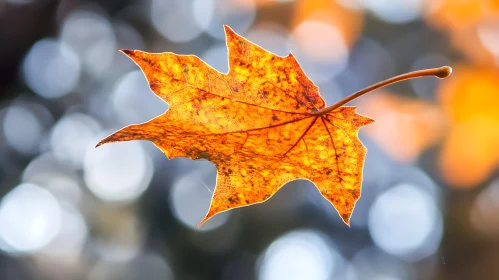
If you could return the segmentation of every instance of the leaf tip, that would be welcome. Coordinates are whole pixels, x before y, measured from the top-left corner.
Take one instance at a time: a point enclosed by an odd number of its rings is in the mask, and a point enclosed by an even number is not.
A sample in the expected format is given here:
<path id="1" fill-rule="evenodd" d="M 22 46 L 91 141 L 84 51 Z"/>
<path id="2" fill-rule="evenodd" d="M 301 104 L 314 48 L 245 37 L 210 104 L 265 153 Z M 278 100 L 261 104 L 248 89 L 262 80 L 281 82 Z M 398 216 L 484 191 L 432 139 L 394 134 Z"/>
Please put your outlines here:
<path id="1" fill-rule="evenodd" d="M 365 121 L 364 121 L 363 125 L 368 125 L 375 122 L 375 119 L 374 119 L 364 116 Z"/>
<path id="2" fill-rule="evenodd" d="M 122 49 L 118 50 L 123 53 L 128 56 L 129 56 L 133 55 L 135 51 L 134 50 L 124 49 Z"/>
<path id="3" fill-rule="evenodd" d="M 351 215 L 348 215 L 348 217 L 342 217 L 343 222 L 350 228 L 351 228 L 350 221 Z"/>
<path id="4" fill-rule="evenodd" d="M 198 225 L 198 229 L 202 228 L 201 227 L 209 218 L 207 215 Z"/>
<path id="5" fill-rule="evenodd" d="M 225 24 L 223 26 L 226 34 L 228 34 L 235 33 L 231 27 Z"/>
<path id="6" fill-rule="evenodd" d="M 102 145 L 106 143 L 102 140 L 100 142 L 96 144 L 95 148 L 97 148 Z"/>
<path id="7" fill-rule="evenodd" d="M 371 118 L 357 112 L 358 106 L 348 106 L 347 108 L 352 108 L 350 109 L 354 111 L 353 112 L 357 114 L 359 118 L 359 122 L 360 126 L 363 126 L 368 125 L 375 122 L 375 120 Z"/>
<path id="8" fill-rule="evenodd" d="M 288 52 L 290 53 L 284 58 L 286 59 L 290 62 L 296 65 L 294 66 L 297 67 L 295 66 L 301 67 L 297 60 L 295 56 L 292 52 Z"/>

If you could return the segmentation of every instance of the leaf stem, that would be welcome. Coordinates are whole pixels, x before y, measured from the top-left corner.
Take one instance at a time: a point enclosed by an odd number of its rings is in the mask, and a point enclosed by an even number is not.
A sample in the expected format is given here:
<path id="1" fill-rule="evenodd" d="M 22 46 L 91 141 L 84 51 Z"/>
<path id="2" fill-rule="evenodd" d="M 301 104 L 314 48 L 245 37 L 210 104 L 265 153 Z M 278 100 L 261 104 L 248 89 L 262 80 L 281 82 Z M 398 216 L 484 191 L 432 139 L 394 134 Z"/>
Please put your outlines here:
<path id="1" fill-rule="evenodd" d="M 452 68 L 448 66 L 442 66 L 444 67 L 426 69 L 422 70 L 415 71 L 403 74 L 387 79 L 365 88 L 355 93 L 328 107 L 313 113 L 313 115 L 323 115 L 331 112 L 345 104 L 365 94 L 374 90 L 391 84 L 410 79 L 425 77 L 430 76 L 435 76 L 441 79 L 448 77 L 452 72 Z"/>

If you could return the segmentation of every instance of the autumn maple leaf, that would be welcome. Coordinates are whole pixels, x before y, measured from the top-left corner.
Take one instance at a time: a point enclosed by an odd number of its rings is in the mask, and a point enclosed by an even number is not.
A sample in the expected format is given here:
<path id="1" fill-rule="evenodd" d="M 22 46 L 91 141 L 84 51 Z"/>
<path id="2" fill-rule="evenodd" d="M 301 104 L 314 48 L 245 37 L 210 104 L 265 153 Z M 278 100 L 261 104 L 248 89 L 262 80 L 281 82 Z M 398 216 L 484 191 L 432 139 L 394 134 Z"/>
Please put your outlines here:
<path id="1" fill-rule="evenodd" d="M 225 25 L 226 39 L 229 56 L 229 73 L 222 74 L 193 55 L 177 55 L 173 53 L 162 53 L 156 54 L 139 51 L 123 50 L 143 71 L 152 91 L 170 105 L 165 113 L 145 123 L 128 126 L 103 139 L 97 146 L 110 142 L 134 140 L 150 140 L 170 158 L 185 157 L 193 159 L 205 159 L 214 163 L 218 173 L 216 186 L 208 213 L 199 226 L 216 214 L 234 208 L 264 202 L 288 182 L 297 179 L 307 179 L 315 184 L 324 198 L 332 203 L 345 223 L 348 224 L 355 205 L 361 194 L 362 173 L 366 149 L 357 137 L 359 128 L 372 122 L 370 118 L 357 114 L 354 107 L 341 107 L 346 103 L 370 90 L 401 80 L 416 77 L 433 75 L 444 77 L 450 74 L 450 67 L 418 71 L 392 78 L 361 91 L 327 108 L 319 93 L 318 88 L 306 75 L 292 54 L 281 57 L 267 51 L 238 35 Z"/>

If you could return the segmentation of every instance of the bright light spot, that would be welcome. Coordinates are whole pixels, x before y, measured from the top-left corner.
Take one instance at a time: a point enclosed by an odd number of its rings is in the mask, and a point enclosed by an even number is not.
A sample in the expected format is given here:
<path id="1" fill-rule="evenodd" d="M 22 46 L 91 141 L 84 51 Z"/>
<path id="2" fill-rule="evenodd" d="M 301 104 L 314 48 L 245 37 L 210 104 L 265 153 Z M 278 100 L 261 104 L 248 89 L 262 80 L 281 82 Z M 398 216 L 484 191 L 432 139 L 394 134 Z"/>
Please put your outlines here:
<path id="1" fill-rule="evenodd" d="M 380 195 L 373 205 L 369 214 L 368 226 L 372 237 L 377 246 L 389 253 L 411 261 L 416 261 L 432 255 L 438 249 L 442 236 L 442 218 L 433 197 L 427 192 L 422 190 L 418 187 L 407 184 L 401 184 L 392 188 Z"/>
<path id="2" fill-rule="evenodd" d="M 170 196 L 172 209 L 174 216 L 185 225 L 192 229 L 196 230 L 205 231 L 212 230 L 221 226 L 226 223 L 231 213 L 227 212 L 221 213 L 213 217 L 205 223 L 202 227 L 198 229 L 198 225 L 205 216 L 211 201 L 216 172 L 211 165 L 205 169 L 198 169 L 184 175 L 177 180 L 172 187 Z"/>
<path id="3" fill-rule="evenodd" d="M 316 83 L 324 83 L 329 81 L 346 67 L 347 63 L 348 50 L 345 42 L 339 30 L 335 27 L 325 23 L 317 21 L 304 21 L 293 30 L 291 38 L 291 48 L 293 53 L 307 75 Z"/>
<path id="4" fill-rule="evenodd" d="M 499 58 L 499 21 L 493 22 L 486 22 L 480 25 L 477 29 L 477 33 L 481 43 L 490 53 Z"/>
<path id="5" fill-rule="evenodd" d="M 86 239 L 88 232 L 87 226 L 81 214 L 77 209 L 69 208 L 62 208 L 62 213 L 61 228 L 58 235 L 54 239 L 44 250 L 44 254 L 55 256 L 63 256 L 65 261 L 78 261 L 80 252 Z"/>
<path id="6" fill-rule="evenodd" d="M 384 21 L 389 23 L 400 24 L 409 22 L 418 19 L 422 11 L 423 7 L 422 0 L 386 0 L 382 1 L 376 0 L 366 0 L 363 4 L 365 8 L 371 11 L 375 15 Z"/>
<path id="7" fill-rule="evenodd" d="M 152 0 L 150 10 L 152 23 L 156 30 L 166 38 L 174 42 L 187 42 L 197 37 L 202 33 L 202 29 L 196 24 L 196 13 L 194 12 L 195 0 L 185 0 L 181 1 L 169 0 Z M 204 10 L 205 16 L 210 16 L 210 10 Z"/>
<path id="8" fill-rule="evenodd" d="M 18 106 L 14 105 L 7 108 L 3 121 L 3 131 L 6 143 L 11 147 L 19 152 L 26 154 L 31 154 L 37 152 L 42 132 L 42 127 L 40 122 L 32 111 L 22 106 Z"/>
<path id="9" fill-rule="evenodd" d="M 499 179 L 497 179 L 486 188 L 480 192 L 475 201 L 473 207 L 471 211 L 470 219 L 473 226 L 483 233 L 495 238 L 499 232 L 499 221 L 497 218 L 497 214 L 499 211 Z"/>
<path id="10" fill-rule="evenodd" d="M 116 143 L 104 145 L 96 149 L 92 146 L 88 146 L 84 161 L 84 180 L 90 191 L 103 200 L 114 201 L 129 201 L 138 198 L 145 190 L 148 186 L 152 178 L 153 172 L 153 164 L 151 158 L 145 151 L 140 142 L 135 141 L 124 143 Z M 94 143 L 99 142 L 96 138 Z"/>
<path id="11" fill-rule="evenodd" d="M 300 51 L 309 58 L 318 61 L 324 59 L 330 61 L 338 61 L 344 58 L 347 53 L 347 48 L 340 32 L 334 26 L 318 21 L 305 21 L 298 26 L 293 30 L 292 35 L 295 44 L 296 44 Z"/>
<path id="12" fill-rule="evenodd" d="M 417 273 L 412 265 L 394 256 L 389 255 L 381 251 L 375 247 L 369 247 L 361 250 L 356 253 L 351 260 L 351 264 L 349 265 L 346 279 L 351 280 L 362 280 L 366 279 L 387 280 L 410 279 L 420 279 L 416 273 Z M 425 270 L 424 275 L 428 276 L 428 270 Z"/>
<path id="13" fill-rule="evenodd" d="M 65 44 L 52 39 L 44 39 L 39 41 L 31 48 L 26 57 L 23 64 L 23 68 L 24 78 L 27 84 L 34 92 L 43 97 L 48 98 L 56 98 L 64 96 L 73 90 L 79 81 L 80 73 L 80 61 L 72 48 Z"/>
<path id="14" fill-rule="evenodd" d="M 69 15 L 63 25 L 61 35 L 61 39 L 75 50 L 81 59 L 85 70 L 95 77 L 103 77 L 113 60 L 116 49 L 115 35 L 111 25 L 108 20 L 93 12 L 87 11 L 76 11 Z"/>
<path id="15" fill-rule="evenodd" d="M 46 190 L 32 184 L 25 183 L 20 185 L 15 188 L 4 197 L 0 204 L 0 248 L 6 251 L 16 253 L 27 253 L 39 250 L 46 246 L 59 232 L 61 224 L 61 213 L 59 205 L 55 198 Z"/>
<path id="16" fill-rule="evenodd" d="M 226 24 L 239 34 L 244 34 L 250 27 L 254 21 L 256 13 L 256 8 L 253 0 L 196 0 L 194 3 L 194 19 L 201 28 L 211 36 L 218 39 L 223 40 L 225 36 L 223 25 Z"/>
<path id="17" fill-rule="evenodd" d="M 57 198 L 59 202 L 66 202 L 72 204 L 76 204 L 80 201 L 81 193 L 79 182 L 79 177 L 70 170 L 65 164 L 61 164 L 52 154 L 47 153 L 39 156 L 32 160 L 25 169 L 22 175 L 22 182 L 35 184 L 48 190 Z"/>
<path id="18" fill-rule="evenodd" d="M 201 59 L 206 63 L 217 70 L 222 73 L 227 73 L 229 69 L 228 64 L 228 53 L 227 48 L 225 44 L 217 44 L 212 46 L 208 49 L 201 55 Z"/>
<path id="19" fill-rule="evenodd" d="M 66 163 L 75 168 L 81 168 L 86 151 L 89 145 L 96 146 L 93 142 L 95 134 L 100 131 L 100 127 L 96 120 L 89 116 L 81 113 L 71 113 L 60 119 L 54 126 L 50 136 L 50 141 L 52 152 L 57 159 L 63 163 Z"/>
<path id="20" fill-rule="evenodd" d="M 147 81 L 142 73 L 139 69 L 128 73 L 118 80 L 114 88 L 112 98 L 112 103 L 116 118 L 121 125 L 128 125 L 131 123 L 141 123 L 149 120 L 163 113 L 167 110 L 168 106 L 165 102 L 156 96 L 149 88 Z"/>
<path id="21" fill-rule="evenodd" d="M 193 0 L 193 8 L 194 20 L 200 28 L 204 30 L 206 28 L 210 25 L 213 17 L 214 9 L 214 1 L 212 0 Z"/>
<path id="22" fill-rule="evenodd" d="M 290 280 L 313 279 L 317 280 L 338 279 L 343 279 L 338 274 L 343 271 L 344 261 L 343 257 L 336 251 L 328 239 L 318 232 L 309 230 L 297 230 L 289 233 L 279 238 L 270 245 L 265 252 L 258 268 L 258 277 L 260 280 L 283 279 Z"/>
<path id="23" fill-rule="evenodd" d="M 247 35 L 246 38 L 251 41 L 257 44 L 263 48 L 280 56 L 287 56 L 289 53 L 288 39 L 289 35 L 286 29 L 279 26 L 269 25 L 259 25 L 251 30 Z"/>
<path id="24" fill-rule="evenodd" d="M 445 57 L 439 54 L 425 54 L 417 59 L 414 63 L 411 70 L 413 71 L 444 66 L 445 65 L 449 65 L 449 60 Z M 435 95 L 435 90 L 439 79 L 411 79 L 410 82 L 413 90 L 420 96 L 429 99 L 434 99 Z"/>
<path id="25" fill-rule="evenodd" d="M 442 196 L 441 192 L 442 188 L 437 185 L 423 170 L 413 165 L 408 165 L 404 167 L 398 167 L 395 173 L 395 180 L 398 181 L 409 182 L 419 187 L 431 196 L 432 196 L 435 201 L 441 201 L 441 196 Z"/>
<path id="26" fill-rule="evenodd" d="M 414 162 L 424 150 L 431 146 L 440 140 L 445 129 L 445 118 L 441 110 L 437 107 L 429 102 L 387 93 L 383 93 L 376 95 L 368 96 L 360 101 L 361 113 L 380 121 L 366 128 L 366 132 L 390 157 L 398 162 Z"/>
<path id="27" fill-rule="evenodd" d="M 36 178 L 32 178 L 39 182 L 29 182 L 31 183 L 35 183 L 40 186 L 45 188 L 51 192 L 56 197 L 61 201 L 67 202 L 71 204 L 78 204 L 82 195 L 79 183 L 79 177 L 73 176 L 68 175 L 70 174 L 62 174 L 52 173 L 46 172 L 48 173 L 41 173 L 37 174 Z"/>

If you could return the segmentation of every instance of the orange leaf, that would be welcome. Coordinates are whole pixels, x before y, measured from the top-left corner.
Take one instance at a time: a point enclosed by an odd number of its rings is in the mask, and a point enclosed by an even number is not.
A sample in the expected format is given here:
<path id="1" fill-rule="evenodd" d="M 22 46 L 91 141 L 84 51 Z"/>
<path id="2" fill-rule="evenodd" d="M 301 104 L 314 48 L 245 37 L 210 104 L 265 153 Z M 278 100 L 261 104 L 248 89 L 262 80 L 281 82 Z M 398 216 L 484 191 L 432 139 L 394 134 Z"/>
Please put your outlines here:
<path id="1" fill-rule="evenodd" d="M 208 160 L 214 163 L 218 169 L 217 183 L 209 210 L 200 225 L 216 214 L 231 209 L 262 202 L 268 199 L 288 182 L 297 179 L 308 179 L 315 184 L 323 196 L 332 203 L 347 225 L 361 192 L 362 172 L 366 150 L 357 137 L 358 129 L 374 120 L 355 113 L 355 107 L 340 107 L 345 103 L 375 88 L 404 79 L 428 75 L 446 76 L 451 73 L 449 67 L 415 72 L 393 78 L 357 93 L 328 108 L 319 94 L 318 89 L 302 70 L 292 54 L 285 57 L 280 57 L 267 51 L 238 35 L 226 26 L 227 45 L 229 52 L 229 72 L 225 74 L 220 73 L 195 56 L 166 53 L 155 54 L 139 51 L 123 50 L 125 54 L 135 61 L 144 73 L 150 85 L 151 90 L 170 105 L 169 110 L 162 115 L 142 124 L 128 126 L 103 139 L 98 145 L 113 141 L 149 140 L 164 152 L 168 158 L 183 157 Z"/>

